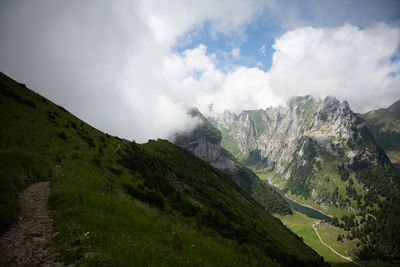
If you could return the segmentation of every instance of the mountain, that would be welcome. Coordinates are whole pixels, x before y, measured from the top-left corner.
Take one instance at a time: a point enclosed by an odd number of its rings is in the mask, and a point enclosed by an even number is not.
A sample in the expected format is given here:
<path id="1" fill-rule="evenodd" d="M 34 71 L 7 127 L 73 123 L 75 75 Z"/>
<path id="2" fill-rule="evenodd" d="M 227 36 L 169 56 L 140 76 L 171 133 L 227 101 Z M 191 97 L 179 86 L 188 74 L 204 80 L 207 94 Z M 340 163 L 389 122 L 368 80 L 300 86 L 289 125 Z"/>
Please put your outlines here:
<path id="1" fill-rule="evenodd" d="M 388 108 L 371 111 L 367 113 L 359 115 L 365 120 L 366 124 L 373 134 L 378 145 L 384 149 L 387 154 L 390 158 L 391 162 L 400 165 L 400 100 L 398 100 L 389 107 Z"/>
<path id="2" fill-rule="evenodd" d="M 49 203 L 54 229 L 53 242 L 63 262 L 76 266 L 230 266 L 234 265 L 275 266 L 323 266 L 323 260 L 280 222 L 265 211 L 263 207 L 234 183 L 232 179 L 189 152 L 164 140 L 152 140 L 145 144 L 139 144 L 112 136 L 95 129 L 56 104 L 0 73 L 0 144 L 0 233 L 4 233 L 17 217 L 18 207 L 18 192 L 36 181 L 51 180 L 51 192 Z"/>
<path id="3" fill-rule="evenodd" d="M 214 167 L 222 171 L 233 172 L 237 169 L 234 158 L 224 149 L 220 145 L 222 137 L 220 131 L 211 124 L 200 112 L 197 108 L 192 108 L 188 113 L 197 123 L 195 127 L 175 135 L 174 139 L 174 143 L 179 146 L 194 153 L 197 156 L 207 162 Z"/>
<path id="4" fill-rule="evenodd" d="M 362 198 L 367 195 L 376 195 L 386 196 L 389 191 L 398 190 L 399 184 L 393 175 L 390 161 L 382 149 L 376 145 L 373 136 L 362 119 L 357 114 L 353 113 L 346 102 L 340 102 L 332 97 L 328 97 L 323 100 L 305 96 L 290 99 L 286 107 L 269 108 L 265 110 L 242 111 L 238 116 L 227 111 L 221 117 L 211 118 L 211 122 L 222 131 L 222 146 L 248 166 L 257 169 L 264 169 L 271 181 L 279 185 L 293 195 L 308 199 L 326 209 L 330 207 L 343 208 L 350 210 L 358 210 L 366 206 L 373 206 L 373 202 Z M 369 174 L 373 174 L 375 179 L 370 179 Z"/>
<path id="5" fill-rule="evenodd" d="M 238 158 L 244 164 L 256 170 L 258 174 L 284 189 L 288 196 L 303 203 L 316 207 L 336 216 L 342 216 L 341 225 L 360 239 L 359 257 L 363 259 L 400 259 L 399 237 L 394 232 L 394 224 L 400 227 L 399 204 L 400 178 L 394 170 L 390 161 L 383 150 L 376 143 L 373 135 L 362 118 L 351 110 L 347 102 L 339 102 L 335 97 L 328 97 L 322 100 L 308 96 L 291 98 L 285 107 L 281 106 L 264 110 L 243 111 L 237 115 L 227 111 L 223 115 L 208 118 L 222 133 L 222 146 Z M 357 215 L 364 219 L 356 219 L 350 216 Z M 347 219 L 351 221 L 348 225 L 344 223 Z"/>
<path id="6" fill-rule="evenodd" d="M 226 112 L 220 117 L 210 119 L 212 123 L 222 131 L 222 146 L 234 154 L 245 164 L 256 169 L 261 169 L 270 174 L 269 178 L 292 194 L 311 200 L 325 208 L 330 207 L 346 208 L 352 210 L 358 209 L 363 206 L 362 199 L 366 192 L 385 195 L 385 192 L 398 187 L 397 183 L 392 184 L 391 164 L 383 151 L 375 143 L 372 135 L 361 118 L 357 114 L 353 113 L 346 102 L 341 103 L 331 96 L 323 100 L 308 96 L 289 99 L 287 107 L 269 108 L 265 110 L 244 111 L 238 115 Z M 376 179 L 368 179 L 366 173 L 377 172 Z"/>
<path id="7" fill-rule="evenodd" d="M 238 162 L 231 154 L 221 147 L 222 136 L 220 131 L 213 126 L 196 108 L 192 108 L 189 112 L 193 119 L 198 121 L 196 127 L 185 132 L 176 134 L 174 143 L 186 150 L 190 151 L 195 155 L 207 162 L 227 175 L 242 188 L 245 192 L 249 194 L 257 201 L 270 213 L 275 213 L 283 215 L 292 214 L 291 208 L 281 195 L 262 181 L 249 169 Z"/>

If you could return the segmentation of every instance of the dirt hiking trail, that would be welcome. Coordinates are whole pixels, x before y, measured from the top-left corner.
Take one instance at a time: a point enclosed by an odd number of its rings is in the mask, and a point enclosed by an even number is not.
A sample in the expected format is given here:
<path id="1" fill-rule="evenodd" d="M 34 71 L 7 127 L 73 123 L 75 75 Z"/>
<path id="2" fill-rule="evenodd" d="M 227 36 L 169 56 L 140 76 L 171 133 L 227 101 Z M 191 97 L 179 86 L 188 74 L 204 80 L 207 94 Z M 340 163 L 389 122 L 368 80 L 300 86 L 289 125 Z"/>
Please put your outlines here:
<path id="1" fill-rule="evenodd" d="M 363 267 L 365 266 L 359 263 L 354 261 L 349 257 L 344 256 L 336 251 L 330 246 L 325 243 L 321 238 L 317 230 L 316 225 L 320 224 L 317 222 L 312 225 L 312 226 L 318 237 L 321 243 L 327 247 L 333 252 L 339 256 L 359 266 Z"/>
<path id="2" fill-rule="evenodd" d="M 31 185 L 19 194 L 20 211 L 17 222 L 11 226 L 9 230 L 0 238 L 0 266 L 65 266 L 61 263 L 57 262 L 58 255 L 52 247 L 51 241 L 53 236 L 53 230 L 47 204 L 48 198 L 50 194 L 50 182 L 40 182 Z"/>

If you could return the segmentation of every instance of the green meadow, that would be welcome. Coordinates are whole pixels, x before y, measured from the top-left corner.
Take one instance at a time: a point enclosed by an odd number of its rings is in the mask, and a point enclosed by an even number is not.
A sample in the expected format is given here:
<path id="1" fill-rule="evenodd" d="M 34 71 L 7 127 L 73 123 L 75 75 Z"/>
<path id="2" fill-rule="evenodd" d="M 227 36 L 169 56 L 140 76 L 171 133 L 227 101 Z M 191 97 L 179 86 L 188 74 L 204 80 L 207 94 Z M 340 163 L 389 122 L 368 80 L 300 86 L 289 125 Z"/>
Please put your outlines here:
<path id="1" fill-rule="evenodd" d="M 257 202 L 244 192 L 228 177 L 190 153 L 164 140 L 153 140 L 145 144 L 139 144 L 103 133 L 82 121 L 61 107 L 0 73 L 0 144 L 0 233 L 4 232 L 16 220 L 18 209 L 18 192 L 36 181 L 51 180 L 51 192 L 49 204 L 54 226 L 54 244 L 60 256 L 60 261 L 77 266 L 267 266 L 295 265 L 316 266 L 323 264 L 319 255 L 308 247 L 278 220 L 266 212 Z"/>

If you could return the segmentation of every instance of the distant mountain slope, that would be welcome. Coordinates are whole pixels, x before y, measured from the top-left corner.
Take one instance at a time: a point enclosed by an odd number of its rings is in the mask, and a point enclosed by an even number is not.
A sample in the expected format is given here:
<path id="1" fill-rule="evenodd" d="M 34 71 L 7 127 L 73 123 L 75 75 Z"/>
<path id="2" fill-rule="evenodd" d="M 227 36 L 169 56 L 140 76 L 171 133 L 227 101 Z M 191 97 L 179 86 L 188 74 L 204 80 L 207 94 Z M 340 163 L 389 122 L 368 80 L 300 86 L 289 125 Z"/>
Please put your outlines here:
<path id="1" fill-rule="evenodd" d="M 355 228 L 351 231 L 359 234 L 362 249 L 359 254 L 361 258 L 399 259 L 400 255 L 399 236 L 393 233 L 393 225 L 400 226 L 400 217 L 397 213 L 400 206 L 400 179 L 384 151 L 376 144 L 373 136 L 362 118 L 353 112 L 346 102 L 340 102 L 333 97 L 328 97 L 323 100 L 307 96 L 291 98 L 286 107 L 268 108 L 264 110 L 243 111 L 238 115 L 227 112 L 220 116 L 209 119 L 222 132 L 222 146 L 239 158 L 242 162 L 285 190 L 289 196 L 301 202 L 324 210 L 328 213 L 338 216 L 346 214 L 356 214 L 365 218 L 355 223 L 353 219 L 346 229 Z M 368 214 L 374 214 L 375 219 L 368 219 Z"/>
<path id="2" fill-rule="evenodd" d="M 400 164 L 400 100 L 398 100 L 389 107 L 385 109 L 381 109 L 373 111 L 360 115 L 365 121 L 366 124 L 373 134 L 378 145 L 382 147 L 388 155 L 393 163 Z"/>
<path id="3" fill-rule="evenodd" d="M 346 102 L 341 103 L 331 96 L 321 100 L 307 96 L 294 98 L 289 101 L 287 107 L 269 108 L 265 110 L 244 111 L 238 115 L 227 112 L 221 117 L 212 118 L 212 123 L 222 131 L 222 146 L 242 160 L 244 164 L 257 169 L 264 169 L 271 174 L 271 181 L 287 189 L 291 194 L 300 196 L 326 208 L 333 207 L 357 210 L 366 206 L 373 206 L 375 202 L 363 197 L 367 195 L 386 196 L 390 190 L 398 190 L 399 184 L 393 175 L 390 162 L 383 150 L 377 146 L 371 133 L 357 114 L 353 113 Z"/>
<path id="4" fill-rule="evenodd" d="M 151 141 L 141 145 L 100 132 L 77 118 L 64 109 L 5 76 L 0 74 L 0 174 L 0 232 L 4 231 L 15 218 L 18 210 L 17 191 L 38 180 L 51 180 L 51 194 L 49 203 L 55 229 L 54 242 L 64 262 L 78 266 L 185 266 L 189 265 L 218 266 L 246 265 L 263 266 L 281 265 L 286 266 L 318 266 L 324 264 L 320 257 L 276 219 L 264 211 L 262 207 L 234 183 L 231 179 L 192 154 L 164 140 Z"/>
<path id="5" fill-rule="evenodd" d="M 292 214 L 289 204 L 274 190 L 263 182 L 249 169 L 238 162 L 231 154 L 221 147 L 221 141 L 222 139 L 220 131 L 211 124 L 198 110 L 194 108 L 190 112 L 194 119 L 200 120 L 195 128 L 184 133 L 177 134 L 174 143 L 183 148 L 192 152 L 197 156 L 223 172 L 230 177 L 246 192 L 252 196 L 256 200 L 270 213 L 277 213 L 283 215 L 288 214 Z"/>

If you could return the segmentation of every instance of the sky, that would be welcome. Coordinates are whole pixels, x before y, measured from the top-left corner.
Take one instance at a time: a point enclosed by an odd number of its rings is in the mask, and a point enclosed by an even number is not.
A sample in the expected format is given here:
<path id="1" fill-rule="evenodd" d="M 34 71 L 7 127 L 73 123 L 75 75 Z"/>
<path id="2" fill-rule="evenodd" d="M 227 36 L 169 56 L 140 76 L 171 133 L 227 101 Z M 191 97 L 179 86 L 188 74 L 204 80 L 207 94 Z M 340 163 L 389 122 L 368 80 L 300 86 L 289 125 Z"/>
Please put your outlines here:
<path id="1" fill-rule="evenodd" d="M 193 121 L 187 114 L 187 109 L 194 106 L 206 115 L 218 114 L 228 110 L 238 113 L 244 109 L 264 109 L 270 106 L 284 105 L 290 97 L 309 94 L 317 97 L 336 96 L 340 101 L 347 100 L 354 111 L 363 112 L 388 106 L 400 98 L 400 1 L 394 0 L 307 0 L 303 1 L 275 0 L 198 0 L 194 1 L 182 0 L 157 1 L 153 0 L 90 0 L 84 1 L 34 0 L 0 0 L 0 71 L 13 78 L 65 108 L 93 126 L 107 133 L 139 142 L 157 138 L 168 138 L 177 131 L 193 126 Z"/>

